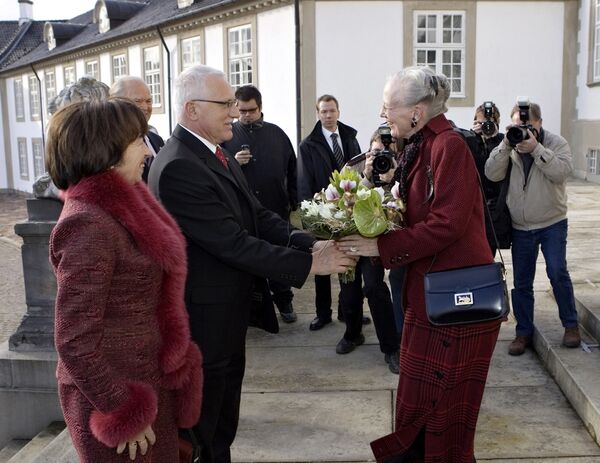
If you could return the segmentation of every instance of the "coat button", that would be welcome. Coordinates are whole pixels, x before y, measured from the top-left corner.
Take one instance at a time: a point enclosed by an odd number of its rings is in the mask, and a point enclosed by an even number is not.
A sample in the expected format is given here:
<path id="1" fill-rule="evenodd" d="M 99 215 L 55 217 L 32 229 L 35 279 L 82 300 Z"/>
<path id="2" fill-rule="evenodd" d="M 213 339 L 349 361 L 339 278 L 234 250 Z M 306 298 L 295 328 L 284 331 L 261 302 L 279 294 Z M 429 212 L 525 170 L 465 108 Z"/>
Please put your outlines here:
<path id="1" fill-rule="evenodd" d="M 444 374 L 443 373 L 439 371 L 435 371 L 434 374 L 438 380 L 439 378 L 440 380 L 444 378 Z"/>
<path id="2" fill-rule="evenodd" d="M 442 342 L 443 346 L 447 348 L 448 347 L 450 346 L 450 342 L 448 340 L 444 339 Z"/>
<path id="3" fill-rule="evenodd" d="M 391 257 L 393 258 L 390 258 L 390 263 L 394 264 L 396 262 L 396 258 L 395 257 Z"/>

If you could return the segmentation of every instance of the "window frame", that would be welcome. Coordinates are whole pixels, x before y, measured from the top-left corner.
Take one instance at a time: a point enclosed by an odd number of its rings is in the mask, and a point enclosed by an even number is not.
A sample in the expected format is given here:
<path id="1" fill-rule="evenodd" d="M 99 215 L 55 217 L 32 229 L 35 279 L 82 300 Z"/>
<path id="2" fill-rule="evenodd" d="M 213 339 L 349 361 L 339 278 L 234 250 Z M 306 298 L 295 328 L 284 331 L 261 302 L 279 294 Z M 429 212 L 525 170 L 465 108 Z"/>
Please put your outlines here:
<path id="1" fill-rule="evenodd" d="M 224 69 L 229 82 L 235 89 L 240 86 L 250 84 L 257 85 L 258 81 L 258 72 L 257 67 L 258 63 L 257 36 L 257 27 L 256 16 L 241 18 L 223 24 L 224 56 Z M 250 56 L 252 64 L 251 75 L 251 82 L 242 82 L 238 85 L 236 85 L 231 77 L 230 66 L 231 59 L 230 52 L 229 33 L 231 29 L 239 28 L 244 26 L 250 26 L 250 35 L 251 51 Z"/>
<path id="2" fill-rule="evenodd" d="M 15 116 L 17 122 L 25 122 L 25 111 L 24 94 L 23 81 L 22 77 L 14 78 L 13 85 L 13 89 L 15 101 Z M 17 86 L 21 87 L 20 88 L 20 96 L 17 91 Z M 18 113 L 20 108 L 20 114 Z"/>
<path id="3" fill-rule="evenodd" d="M 114 52 L 110 54 L 110 60 L 111 82 L 113 83 L 120 77 L 125 76 L 129 74 L 129 58 L 128 49 L 125 49 Z M 115 72 L 114 59 L 123 56 L 124 56 L 125 60 L 125 64 L 124 65 L 125 69 L 123 74 L 122 74 L 115 78 Z"/>
<path id="4" fill-rule="evenodd" d="M 200 63 L 197 64 L 205 64 L 206 60 L 205 55 L 205 44 L 204 29 L 199 29 L 180 36 L 178 38 L 178 47 L 180 59 L 179 60 L 179 71 L 181 72 L 187 68 L 184 67 L 183 58 L 184 54 L 183 47 L 184 41 L 190 40 L 196 38 L 200 39 Z"/>
<path id="5" fill-rule="evenodd" d="M 45 156 L 43 143 L 41 138 L 35 137 L 31 139 L 31 149 L 34 173 L 34 179 L 36 179 L 40 176 L 45 172 Z M 38 161 L 36 158 L 36 146 L 40 147 L 39 148 L 41 163 L 41 168 L 38 172 Z"/>
<path id="6" fill-rule="evenodd" d="M 46 111 L 49 115 L 48 107 L 51 100 L 57 95 L 56 86 L 56 72 L 53 68 L 48 70 L 44 71 L 44 86 L 46 102 Z M 48 77 L 51 73 L 53 81 L 53 87 L 52 89 L 53 93 L 51 96 L 49 93 L 48 81 Z"/>
<path id="7" fill-rule="evenodd" d="M 29 181 L 29 162 L 27 146 L 27 138 L 23 137 L 17 137 L 17 153 L 19 164 L 19 173 L 21 180 Z M 22 145 L 24 148 L 24 153 L 22 153 L 20 149 Z"/>
<path id="8" fill-rule="evenodd" d="M 463 96 L 451 96 L 448 100 L 448 106 L 461 107 L 473 107 L 475 103 L 475 57 L 477 2 L 467 1 L 462 1 L 404 0 L 403 5 L 403 16 L 405 36 L 403 52 L 404 67 L 415 65 L 416 61 L 415 12 L 434 14 L 455 14 L 460 13 L 464 14 L 463 27 L 464 54 L 462 58 L 463 64 Z"/>
<path id="9" fill-rule="evenodd" d="M 163 51 L 161 45 L 157 42 L 150 42 L 141 46 L 141 51 L 140 55 L 141 61 L 142 78 L 146 83 L 150 89 L 151 94 L 152 96 L 152 89 L 151 84 L 149 84 L 146 78 L 147 76 L 145 64 L 146 62 L 145 53 L 147 49 L 156 48 L 158 52 L 158 56 L 159 68 L 156 73 L 159 77 L 159 81 L 160 89 L 159 93 L 160 97 L 160 104 L 153 104 L 152 111 L 153 109 L 153 114 L 161 114 L 165 112 L 165 86 L 166 80 L 164 74 Z"/>
<path id="10" fill-rule="evenodd" d="M 95 78 L 97 80 L 101 80 L 100 59 L 98 58 L 94 58 L 86 60 L 85 59 L 84 65 L 85 75 L 88 76 Z M 94 63 L 96 63 L 97 67 L 97 76 L 93 75 L 88 72 L 88 65 Z"/>
<path id="11" fill-rule="evenodd" d="M 600 175 L 600 148 L 588 148 L 586 159 L 586 172 L 590 174 L 596 175 Z"/>
<path id="12" fill-rule="evenodd" d="M 588 62 L 587 83 L 588 87 L 600 86 L 600 0 L 590 0 L 590 11 L 588 53 Z"/>
<path id="13" fill-rule="evenodd" d="M 29 103 L 30 117 L 30 121 L 41 121 L 42 102 L 40 93 L 40 89 L 39 82 L 34 74 L 28 76 Z M 37 113 L 34 112 L 34 105 L 37 100 Z"/>
<path id="14" fill-rule="evenodd" d="M 65 87 L 77 81 L 77 74 L 76 67 L 75 63 L 68 63 L 70 64 L 63 65 L 63 83 Z M 71 69 L 72 67 L 73 71 L 73 81 L 71 82 L 67 82 L 67 74 L 66 76 L 67 69 Z"/>

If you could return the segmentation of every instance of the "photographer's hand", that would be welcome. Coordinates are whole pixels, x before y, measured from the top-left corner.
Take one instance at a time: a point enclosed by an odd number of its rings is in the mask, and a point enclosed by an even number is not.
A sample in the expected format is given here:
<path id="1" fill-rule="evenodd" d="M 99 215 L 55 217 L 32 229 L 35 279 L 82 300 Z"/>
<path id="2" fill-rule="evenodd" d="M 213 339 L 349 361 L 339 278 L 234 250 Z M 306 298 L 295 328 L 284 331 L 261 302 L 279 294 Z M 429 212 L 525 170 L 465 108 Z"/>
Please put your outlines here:
<path id="1" fill-rule="evenodd" d="M 380 180 L 386 183 L 392 183 L 394 178 L 395 172 L 395 171 L 397 167 L 396 161 L 393 161 L 393 166 L 388 172 L 381 174 L 380 175 Z"/>
<path id="2" fill-rule="evenodd" d="M 364 177 L 371 182 L 372 182 L 373 174 L 373 163 L 374 153 L 369 151 L 366 155 L 364 168 L 363 173 Z"/>
<path id="3" fill-rule="evenodd" d="M 471 130 L 478 135 L 481 135 L 482 131 L 481 126 L 481 122 L 478 121 L 474 121 Z"/>
<path id="4" fill-rule="evenodd" d="M 537 146 L 538 142 L 534 134 L 528 128 L 529 137 L 518 144 L 516 146 L 517 151 L 524 154 L 528 153 L 532 153 Z"/>

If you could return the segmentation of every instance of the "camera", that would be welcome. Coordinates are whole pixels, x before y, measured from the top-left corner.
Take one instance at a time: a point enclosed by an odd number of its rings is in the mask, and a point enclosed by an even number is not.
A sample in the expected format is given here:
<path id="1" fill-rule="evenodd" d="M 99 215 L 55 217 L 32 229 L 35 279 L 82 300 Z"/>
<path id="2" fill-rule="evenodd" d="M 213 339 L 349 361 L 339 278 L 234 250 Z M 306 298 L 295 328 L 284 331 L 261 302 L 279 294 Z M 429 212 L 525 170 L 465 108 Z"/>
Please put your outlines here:
<path id="1" fill-rule="evenodd" d="M 390 127 L 384 124 L 378 128 L 378 133 L 384 148 L 384 149 L 375 153 L 373 160 L 373 172 L 378 175 L 386 173 L 393 167 L 394 153 L 389 148 L 393 140 Z"/>
<path id="2" fill-rule="evenodd" d="M 521 125 L 515 125 L 507 129 L 506 137 L 509 143 L 513 147 L 525 140 L 529 138 L 528 130 L 532 132 L 537 139 L 538 135 L 538 132 L 532 125 L 528 123 L 529 119 L 530 104 L 528 97 L 517 97 L 517 104 L 519 108 L 519 116 L 521 121 Z"/>
<path id="3" fill-rule="evenodd" d="M 491 101 L 485 101 L 483 104 L 484 114 L 485 120 L 481 124 L 481 130 L 483 134 L 488 137 L 492 136 L 496 133 L 497 129 L 496 123 L 494 121 L 494 110 L 495 104 Z"/>

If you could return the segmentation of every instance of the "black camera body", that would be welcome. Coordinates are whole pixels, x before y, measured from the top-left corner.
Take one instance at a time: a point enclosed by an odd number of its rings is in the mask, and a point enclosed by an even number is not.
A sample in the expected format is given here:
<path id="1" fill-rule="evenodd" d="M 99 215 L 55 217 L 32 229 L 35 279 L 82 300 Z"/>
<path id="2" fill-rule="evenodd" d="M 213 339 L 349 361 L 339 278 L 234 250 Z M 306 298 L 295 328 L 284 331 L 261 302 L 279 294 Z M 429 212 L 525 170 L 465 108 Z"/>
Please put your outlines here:
<path id="1" fill-rule="evenodd" d="M 494 135 L 497 130 L 497 126 L 493 119 L 494 117 L 494 110 L 495 104 L 491 101 L 485 101 L 483 104 L 485 121 L 482 122 L 481 127 L 482 134 L 486 136 L 490 137 Z"/>
<path id="2" fill-rule="evenodd" d="M 515 125 L 509 128 L 506 133 L 506 137 L 510 145 L 513 147 L 525 140 L 529 138 L 528 130 L 532 132 L 536 138 L 539 136 L 538 131 L 529 123 L 529 117 L 530 105 L 528 97 L 518 97 L 517 102 L 519 109 L 519 116 L 521 121 L 521 125 Z"/>
<path id="3" fill-rule="evenodd" d="M 378 133 L 384 148 L 384 149 L 375 153 L 373 160 L 373 172 L 378 175 L 387 173 L 393 166 L 394 154 L 389 148 L 393 140 L 391 133 L 391 129 L 387 125 L 383 125 L 378 128 Z"/>

